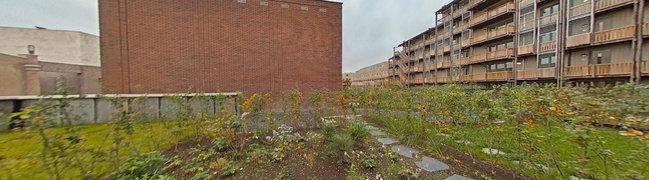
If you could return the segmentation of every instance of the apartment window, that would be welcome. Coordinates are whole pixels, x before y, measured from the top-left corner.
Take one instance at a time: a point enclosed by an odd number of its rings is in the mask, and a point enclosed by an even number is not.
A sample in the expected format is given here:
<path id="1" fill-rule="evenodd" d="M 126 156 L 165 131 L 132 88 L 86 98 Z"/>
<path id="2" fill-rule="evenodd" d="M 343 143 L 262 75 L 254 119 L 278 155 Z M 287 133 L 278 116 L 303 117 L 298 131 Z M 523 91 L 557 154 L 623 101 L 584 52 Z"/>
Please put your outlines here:
<path id="1" fill-rule="evenodd" d="M 513 67 L 513 63 L 511 62 L 507 62 L 505 63 L 499 63 L 487 65 L 488 71 L 489 72 L 494 72 L 507 71 L 511 71 Z"/>
<path id="2" fill-rule="evenodd" d="M 588 16 L 586 17 L 580 18 L 569 22 L 569 35 L 572 36 L 582 34 L 591 32 L 590 31 L 590 17 Z"/>
<path id="3" fill-rule="evenodd" d="M 553 53 L 549 54 L 547 54 L 541 55 L 539 56 L 538 65 L 539 68 L 544 68 L 555 67 L 556 63 L 556 55 Z"/>
<path id="4" fill-rule="evenodd" d="M 556 39 L 556 31 L 552 31 L 552 32 L 545 33 L 540 35 L 540 43 L 555 41 Z"/>
<path id="5" fill-rule="evenodd" d="M 559 10 L 559 6 L 560 5 L 556 4 L 550 7 L 544 8 L 542 11 L 542 17 L 548 16 L 558 12 Z"/>
<path id="6" fill-rule="evenodd" d="M 523 46 L 533 44 L 534 42 L 534 33 L 533 31 L 529 31 L 531 32 L 522 33 L 519 38 L 519 46 Z"/>

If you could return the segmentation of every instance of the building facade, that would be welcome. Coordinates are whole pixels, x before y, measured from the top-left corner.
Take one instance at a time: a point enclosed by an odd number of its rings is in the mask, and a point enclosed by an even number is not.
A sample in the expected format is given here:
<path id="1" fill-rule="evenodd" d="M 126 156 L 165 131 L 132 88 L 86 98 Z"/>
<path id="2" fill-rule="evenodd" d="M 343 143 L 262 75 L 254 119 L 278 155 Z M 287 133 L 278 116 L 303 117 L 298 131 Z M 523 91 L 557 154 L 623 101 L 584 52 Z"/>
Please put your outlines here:
<path id="1" fill-rule="evenodd" d="M 377 86 L 386 85 L 389 73 L 388 72 L 389 62 L 385 61 L 385 62 L 378 63 L 361 69 L 353 73 L 347 73 L 347 77 L 350 81 L 352 86 Z"/>
<path id="2" fill-rule="evenodd" d="M 67 94 L 101 94 L 101 80 L 99 53 L 99 37 L 94 35 L 80 32 L 56 30 L 7 27 L 0 27 L 0 71 L 0 75 L 6 86 L 0 87 L 0 96 L 33 95 L 49 94 L 65 90 Z"/>
<path id="3" fill-rule="evenodd" d="M 649 8 L 645 0 L 456 0 L 437 11 L 436 26 L 406 41 L 395 48 L 394 55 L 390 60 L 390 80 L 406 85 L 439 84 L 454 82 L 473 82 L 487 86 L 493 84 L 533 82 L 546 83 L 600 83 L 604 84 L 645 81 L 649 73 L 649 44 L 643 42 L 649 34 Z"/>
<path id="4" fill-rule="evenodd" d="M 239 91 L 245 94 L 270 92 L 274 94 L 299 86 L 300 90 L 327 89 L 336 90 L 341 88 L 342 60 L 342 3 L 317 0 L 232 0 L 162 1 L 145 0 L 139 1 L 115 0 L 99 0 L 99 9 L 101 40 L 102 73 L 103 83 L 107 92 L 128 93 L 163 93 L 186 92 L 190 89 L 206 92 L 232 92 Z"/>

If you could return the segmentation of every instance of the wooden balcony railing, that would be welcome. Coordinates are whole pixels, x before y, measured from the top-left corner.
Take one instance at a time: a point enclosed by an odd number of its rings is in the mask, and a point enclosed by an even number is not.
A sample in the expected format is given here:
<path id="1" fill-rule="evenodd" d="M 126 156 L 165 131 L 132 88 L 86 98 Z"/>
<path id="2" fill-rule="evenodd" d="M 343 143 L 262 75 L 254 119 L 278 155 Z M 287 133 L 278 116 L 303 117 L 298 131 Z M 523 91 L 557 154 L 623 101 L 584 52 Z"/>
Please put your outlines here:
<path id="1" fill-rule="evenodd" d="M 488 16 L 489 16 L 488 13 L 489 12 L 482 14 L 481 15 L 472 17 L 469 22 L 472 25 L 474 25 L 483 21 L 487 20 Z"/>
<path id="2" fill-rule="evenodd" d="M 472 63 L 476 63 L 485 61 L 487 56 L 486 54 L 481 54 L 479 55 L 470 56 L 469 58 L 469 62 Z"/>
<path id="3" fill-rule="evenodd" d="M 443 83 L 450 82 L 450 77 L 437 77 L 437 82 L 439 83 Z"/>
<path id="4" fill-rule="evenodd" d="M 493 60 L 506 58 L 513 57 L 514 55 L 514 49 L 512 48 L 508 49 L 505 49 L 487 53 L 487 60 Z"/>
<path id="5" fill-rule="evenodd" d="M 529 44 L 531 45 L 527 45 L 519 47 L 518 52 L 519 55 L 528 54 L 534 53 L 535 45 L 533 44 Z"/>
<path id="6" fill-rule="evenodd" d="M 454 28 L 453 30 L 453 34 L 457 34 L 462 32 L 462 31 L 466 30 L 466 27 L 467 29 L 468 24 L 462 24 L 464 25 L 460 25 Z"/>
<path id="7" fill-rule="evenodd" d="M 484 0 L 475 0 L 471 1 L 471 3 L 469 7 L 473 7 L 486 1 Z"/>
<path id="8" fill-rule="evenodd" d="M 471 74 L 469 75 L 464 75 L 463 78 L 464 81 L 473 82 L 486 81 L 487 77 L 487 75 L 485 74 Z"/>
<path id="9" fill-rule="evenodd" d="M 516 30 L 514 25 L 505 25 L 507 26 L 503 26 L 496 28 L 498 29 L 493 30 L 488 33 L 488 38 L 490 39 L 506 35 L 510 34 L 514 34 L 516 31 Z"/>
<path id="10" fill-rule="evenodd" d="M 537 70 L 533 69 L 535 70 L 519 70 L 517 73 L 517 78 L 520 79 L 524 79 L 522 80 L 529 79 L 536 79 L 537 77 Z"/>
<path id="11" fill-rule="evenodd" d="M 423 84 L 424 83 L 424 79 L 415 79 L 411 81 L 413 82 L 411 83 L 418 84 Z"/>
<path id="12" fill-rule="evenodd" d="M 551 42 L 546 42 L 540 43 L 539 48 L 539 52 L 555 51 L 554 50 L 556 49 L 556 45 L 557 45 L 556 41 L 549 41 Z"/>
<path id="13" fill-rule="evenodd" d="M 586 2 L 581 4 L 570 8 L 569 13 L 569 18 L 571 18 L 571 19 L 579 16 L 587 14 L 591 12 L 591 7 L 592 7 L 590 2 Z"/>
<path id="14" fill-rule="evenodd" d="M 649 74 L 649 61 L 645 60 L 646 61 L 642 61 L 641 64 L 641 73 L 645 74 Z"/>
<path id="15" fill-rule="evenodd" d="M 451 61 L 445 61 L 444 63 L 443 61 L 442 67 L 447 68 L 451 67 L 452 63 Z"/>
<path id="16" fill-rule="evenodd" d="M 572 47 L 582 45 L 590 44 L 591 38 L 590 33 L 584 33 L 586 34 L 581 34 L 573 36 L 570 36 L 566 38 L 566 46 L 568 47 Z"/>
<path id="17" fill-rule="evenodd" d="M 594 66 L 594 75 L 598 76 L 605 75 L 629 75 L 633 73 L 633 62 L 625 62 L 623 63 L 599 64 L 595 65 Z"/>
<path id="18" fill-rule="evenodd" d="M 461 65 L 464 65 L 469 64 L 469 58 L 465 57 L 460 60 Z"/>
<path id="19" fill-rule="evenodd" d="M 595 75 L 598 76 L 622 75 L 629 75 L 633 73 L 633 62 L 626 62 L 622 63 L 598 64 L 594 65 L 576 66 L 569 66 L 565 68 L 566 72 L 566 76 L 578 77 L 591 76 Z"/>
<path id="20" fill-rule="evenodd" d="M 596 10 L 600 10 L 604 9 L 618 5 L 625 3 L 632 2 L 632 0 L 596 0 L 595 3 L 595 8 Z"/>
<path id="21" fill-rule="evenodd" d="M 463 48 L 464 47 L 472 45 L 471 44 L 471 43 L 470 39 L 465 39 L 467 40 L 463 40 L 461 43 Z"/>
<path id="22" fill-rule="evenodd" d="M 450 51 L 451 47 L 452 46 L 446 46 L 443 48 L 444 52 L 446 52 Z"/>
<path id="23" fill-rule="evenodd" d="M 649 23 L 644 23 L 642 29 L 643 35 L 649 35 Z"/>
<path id="24" fill-rule="evenodd" d="M 481 42 L 486 40 L 488 36 L 488 33 L 486 33 L 479 35 L 475 36 L 470 39 L 471 44 L 473 44 Z"/>
<path id="25" fill-rule="evenodd" d="M 594 42 L 597 43 L 611 41 L 628 38 L 631 38 L 635 36 L 635 32 L 636 27 L 635 25 L 631 25 L 631 26 L 624 27 L 607 30 L 599 32 L 596 32 L 595 35 Z"/>
<path id="26" fill-rule="evenodd" d="M 542 17 L 539 19 L 539 23 L 541 27 L 548 25 L 550 25 L 556 23 L 558 18 L 558 13 L 555 13 L 550 15 Z"/>
<path id="27" fill-rule="evenodd" d="M 487 80 L 490 81 L 502 81 L 512 79 L 513 75 L 514 74 L 510 71 L 504 71 L 500 72 L 491 72 L 487 73 Z"/>
<path id="28" fill-rule="evenodd" d="M 518 71 L 517 78 L 520 79 L 526 80 L 542 78 L 551 78 L 555 77 L 555 68 L 540 68 L 542 69 L 523 70 Z"/>
<path id="29" fill-rule="evenodd" d="M 431 50 L 428 54 L 430 56 L 435 56 L 436 54 L 435 50 Z"/>

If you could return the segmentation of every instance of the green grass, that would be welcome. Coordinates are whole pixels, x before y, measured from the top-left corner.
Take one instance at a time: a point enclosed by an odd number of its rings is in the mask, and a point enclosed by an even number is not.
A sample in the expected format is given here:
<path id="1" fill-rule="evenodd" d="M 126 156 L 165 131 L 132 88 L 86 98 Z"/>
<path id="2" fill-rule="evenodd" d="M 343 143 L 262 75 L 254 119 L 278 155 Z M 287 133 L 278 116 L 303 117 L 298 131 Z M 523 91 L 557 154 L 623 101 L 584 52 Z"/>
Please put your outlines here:
<path id="1" fill-rule="evenodd" d="M 537 124 L 529 125 L 505 125 L 488 127 L 471 125 L 460 126 L 446 125 L 438 125 L 426 123 L 423 128 L 413 128 L 412 123 L 417 123 L 422 121 L 380 116 L 374 116 L 387 123 L 386 131 L 397 135 L 403 142 L 423 147 L 429 152 L 441 155 L 435 143 L 442 143 L 468 153 L 479 158 L 518 172 L 535 179 L 562 179 L 554 163 L 550 161 L 548 137 L 549 133 L 547 126 Z M 628 179 L 634 177 L 647 177 L 649 170 L 640 160 L 647 157 L 639 157 L 633 152 L 647 147 L 647 140 L 635 137 L 627 137 L 619 135 L 617 129 L 590 127 L 592 134 L 588 135 L 593 138 L 599 138 L 602 145 L 597 147 L 591 146 L 588 155 L 590 163 L 578 164 L 578 155 L 583 154 L 575 139 L 574 133 L 564 124 L 552 124 L 552 139 L 554 158 L 562 171 L 565 177 L 572 176 L 599 179 Z M 504 156 L 491 156 L 481 151 L 482 148 L 491 147 L 508 153 Z M 601 151 L 610 152 L 610 160 L 603 161 L 594 151 Z M 519 141 L 527 137 L 527 145 L 533 149 L 533 153 L 523 153 L 532 152 L 520 146 Z M 550 174 L 541 167 L 533 166 L 532 164 L 537 164 L 553 168 Z M 512 162 L 513 160 L 529 163 L 527 168 Z M 459 144 L 456 140 L 472 141 L 471 145 Z M 436 134 L 441 133 L 450 135 L 450 137 L 443 137 Z M 589 143 L 595 143 L 592 139 Z M 582 169 L 581 173 L 577 169 Z"/>
<path id="2" fill-rule="evenodd" d="M 40 157 L 40 153 L 43 149 L 41 139 L 36 132 L 28 131 L 20 131 L 0 133 L 0 175 L 0 179 L 51 179 Z M 131 156 L 152 151 L 161 150 L 168 148 L 174 144 L 188 137 L 191 131 L 187 129 L 180 134 L 174 135 L 171 131 L 177 127 L 177 121 L 155 121 L 151 122 L 142 122 L 134 124 L 134 134 L 127 136 L 124 140 L 124 144 L 128 143 L 130 145 L 121 149 L 119 154 L 120 162 L 123 162 Z M 84 162 L 83 166 L 92 169 L 92 172 L 98 176 L 105 176 L 115 170 L 111 163 L 111 159 L 104 154 L 103 159 L 97 158 L 97 155 L 89 152 L 102 153 L 110 153 L 111 138 L 113 133 L 113 125 L 107 124 L 79 125 L 80 131 L 80 136 L 84 139 L 81 143 L 81 147 L 78 152 L 74 152 L 74 156 Z M 64 171 L 64 179 L 80 179 L 80 170 L 71 168 Z M 65 132 L 64 127 L 47 129 L 47 134 L 60 134 Z"/>

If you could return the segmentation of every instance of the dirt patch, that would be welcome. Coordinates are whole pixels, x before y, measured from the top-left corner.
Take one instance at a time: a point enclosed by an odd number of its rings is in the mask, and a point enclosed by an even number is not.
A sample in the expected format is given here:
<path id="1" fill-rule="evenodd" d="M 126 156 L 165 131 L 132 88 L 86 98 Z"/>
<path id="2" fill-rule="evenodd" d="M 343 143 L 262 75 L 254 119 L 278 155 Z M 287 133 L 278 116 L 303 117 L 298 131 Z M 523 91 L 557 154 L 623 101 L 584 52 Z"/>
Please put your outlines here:
<path id="1" fill-rule="evenodd" d="M 383 121 L 374 117 L 365 115 L 361 117 L 367 122 L 373 124 L 379 128 L 386 128 L 387 126 L 387 124 Z"/>

